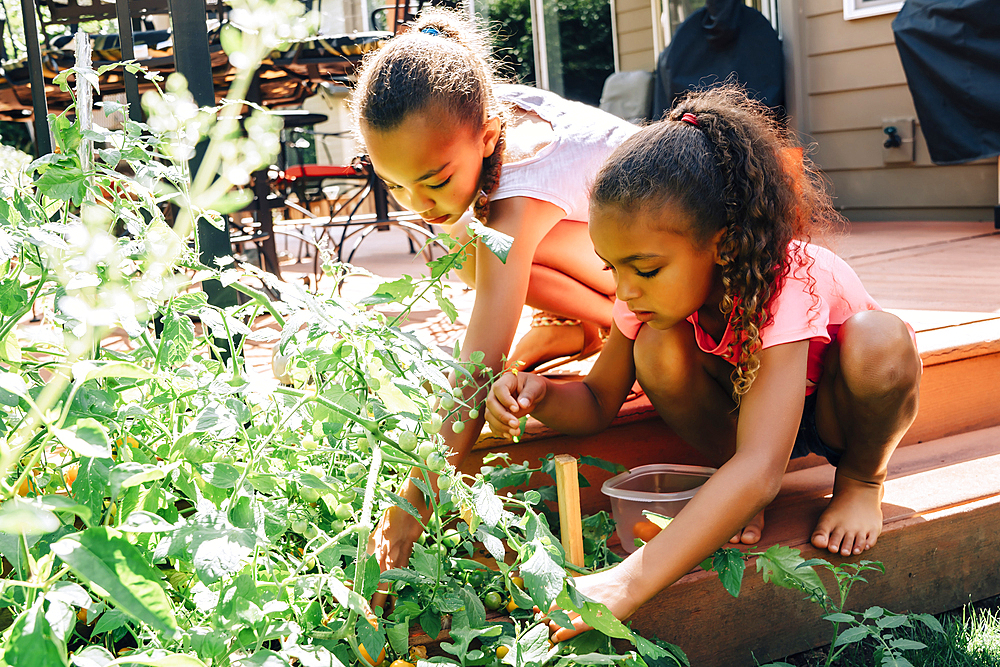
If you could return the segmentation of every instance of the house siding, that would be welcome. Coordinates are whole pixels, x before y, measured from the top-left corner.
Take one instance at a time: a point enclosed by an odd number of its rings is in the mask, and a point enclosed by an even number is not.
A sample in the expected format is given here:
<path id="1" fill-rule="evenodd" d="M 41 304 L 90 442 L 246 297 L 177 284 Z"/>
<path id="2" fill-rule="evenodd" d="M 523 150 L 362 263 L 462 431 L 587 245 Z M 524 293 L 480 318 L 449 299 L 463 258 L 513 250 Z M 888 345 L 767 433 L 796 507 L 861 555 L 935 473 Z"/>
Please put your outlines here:
<path id="1" fill-rule="evenodd" d="M 917 117 L 890 27 L 895 14 L 844 21 L 842 0 L 796 0 L 783 6 L 799 10 L 790 19 L 798 22 L 791 41 L 786 38 L 786 57 L 795 55 L 802 72 L 790 72 L 800 92 L 792 105 L 793 125 L 813 147 L 811 156 L 830 181 L 837 206 L 852 220 L 992 220 L 998 185 L 996 159 L 962 165 L 940 166 L 932 164 L 918 121 L 915 125 L 915 160 L 911 163 L 885 163 L 883 159 L 883 120 Z"/>
<path id="2" fill-rule="evenodd" d="M 654 50 L 652 15 L 649 0 L 616 0 L 614 7 L 616 14 L 616 27 L 618 34 L 618 56 L 617 71 L 639 70 L 650 71 L 654 70 L 657 55 Z"/>
<path id="3" fill-rule="evenodd" d="M 932 163 L 919 123 L 915 122 L 915 160 L 910 163 L 885 163 L 883 156 L 883 120 L 917 118 L 891 28 L 895 13 L 844 21 L 842 0 L 778 0 L 786 63 L 787 99 L 791 125 L 812 148 L 810 155 L 829 180 L 836 205 L 852 220 L 992 220 L 998 200 L 997 159 L 961 165 L 939 166 Z M 652 22 L 649 0 L 615 0 L 620 70 L 654 69 L 656 55 L 653 51 Z"/>

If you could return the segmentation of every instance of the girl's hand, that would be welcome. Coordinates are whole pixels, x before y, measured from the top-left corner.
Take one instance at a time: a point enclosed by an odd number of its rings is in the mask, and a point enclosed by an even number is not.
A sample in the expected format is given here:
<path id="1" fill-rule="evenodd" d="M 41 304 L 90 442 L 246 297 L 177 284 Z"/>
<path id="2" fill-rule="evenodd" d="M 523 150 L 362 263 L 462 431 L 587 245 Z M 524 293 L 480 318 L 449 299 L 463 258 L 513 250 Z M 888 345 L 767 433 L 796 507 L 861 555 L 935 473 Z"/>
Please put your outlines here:
<path id="1" fill-rule="evenodd" d="M 543 378 L 528 372 L 506 372 L 492 386 L 486 401 L 486 418 L 494 435 L 514 438 L 520 434 L 520 418 L 530 413 L 535 406 L 545 397 L 547 390 L 547 381 Z"/>
<path id="2" fill-rule="evenodd" d="M 581 577 L 574 578 L 575 587 L 587 597 L 606 606 L 617 619 L 624 620 L 633 614 L 640 606 L 630 594 L 630 584 L 619 575 L 625 569 L 617 567 Z M 557 643 L 574 637 L 590 628 L 578 614 L 570 612 L 569 615 L 574 625 L 573 629 L 564 628 L 553 621 L 549 623 L 552 641 Z"/>

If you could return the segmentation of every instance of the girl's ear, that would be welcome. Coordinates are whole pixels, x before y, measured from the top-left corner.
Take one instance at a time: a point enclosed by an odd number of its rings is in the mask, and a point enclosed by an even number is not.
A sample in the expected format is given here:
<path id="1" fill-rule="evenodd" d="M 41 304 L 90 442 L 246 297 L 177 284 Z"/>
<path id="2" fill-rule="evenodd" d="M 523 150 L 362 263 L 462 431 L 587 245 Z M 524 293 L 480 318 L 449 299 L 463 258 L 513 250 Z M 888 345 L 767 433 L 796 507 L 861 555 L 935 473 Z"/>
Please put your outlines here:
<path id="1" fill-rule="evenodd" d="M 487 119 L 484 127 L 483 144 L 483 159 L 493 156 L 492 155 L 499 141 L 502 129 L 502 124 L 499 116 L 492 116 Z"/>
<path id="2" fill-rule="evenodd" d="M 725 237 L 728 230 L 727 226 L 722 228 L 723 229 L 718 230 L 711 240 L 711 245 L 715 255 L 715 263 L 718 265 L 723 266 L 729 263 L 730 259 L 723 255 L 722 248 L 722 242 Z"/>

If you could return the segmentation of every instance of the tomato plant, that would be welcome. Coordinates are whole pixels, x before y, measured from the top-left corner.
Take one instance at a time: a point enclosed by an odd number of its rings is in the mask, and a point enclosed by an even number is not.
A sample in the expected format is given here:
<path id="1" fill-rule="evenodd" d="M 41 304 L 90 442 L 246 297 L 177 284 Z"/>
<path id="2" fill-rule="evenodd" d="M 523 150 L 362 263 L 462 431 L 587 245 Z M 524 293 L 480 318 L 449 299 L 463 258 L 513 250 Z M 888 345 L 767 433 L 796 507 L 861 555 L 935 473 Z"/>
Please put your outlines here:
<path id="1" fill-rule="evenodd" d="M 418 627 L 434 637 L 451 622 L 438 662 L 457 665 L 495 665 L 509 649 L 523 665 L 561 662 L 595 650 L 591 644 L 548 645 L 548 626 L 524 610 L 513 624 L 486 620 L 486 606 L 499 608 L 509 595 L 520 609 L 559 607 L 579 611 L 603 635 L 632 640 L 638 649 L 620 657 L 607 643 L 602 661 L 642 661 L 667 654 L 578 594 L 566 572 L 564 554 L 534 493 L 501 495 L 527 468 L 497 465 L 475 476 L 460 474 L 447 462 L 440 430 L 447 418 L 478 412 L 452 384 L 488 381 L 478 354 L 465 364 L 412 336 L 374 307 L 389 302 L 408 310 L 427 298 L 453 313 L 441 279 L 460 264 L 465 249 L 442 237 L 455 251 L 429 262 L 430 276 L 387 282 L 361 303 L 304 289 L 237 262 L 203 265 L 196 221 L 219 225 L 249 202 L 249 174 L 273 161 L 280 144 L 275 116 L 237 101 L 199 110 L 179 77 L 163 81 L 126 63 L 158 86 L 145 100 L 149 120 L 109 132 L 88 126 L 83 113 L 51 118 L 58 151 L 0 179 L 0 548 L 6 573 L 0 603 L 9 614 L 0 645 L 0 665 L 64 666 L 69 663 L 105 665 L 126 655 L 138 664 L 204 666 L 410 663 L 409 632 Z M 224 46 L 242 66 L 231 99 L 244 97 L 255 64 L 282 40 L 304 38 L 301 6 L 289 0 L 236 1 L 233 7 L 249 31 L 224 26 Z M 390 506 L 416 513 L 397 492 L 412 472 L 432 511 L 425 539 L 416 545 L 408 567 L 381 572 L 367 545 L 377 518 Z M 247 369 L 242 348 L 248 340 L 272 343 L 285 361 L 290 385 L 269 385 Z M 472 234 L 501 256 L 510 241 L 478 224 Z M 226 286 L 242 295 L 235 303 L 220 305 L 199 287 Z M 380 585 L 389 586 L 395 603 L 389 612 L 368 603 Z M 93 73 L 86 62 L 58 79 L 88 81 Z M 496 571 L 471 558 L 481 544 L 495 560 Z M 341 280 L 352 268 L 327 262 L 326 271 Z M 104 344 L 112 329 L 122 332 L 127 346 Z M 205 148 L 197 173 L 189 161 L 201 141 Z M 253 328 L 265 313 L 280 329 Z M 35 310 L 43 315 L 40 327 L 25 326 Z"/>

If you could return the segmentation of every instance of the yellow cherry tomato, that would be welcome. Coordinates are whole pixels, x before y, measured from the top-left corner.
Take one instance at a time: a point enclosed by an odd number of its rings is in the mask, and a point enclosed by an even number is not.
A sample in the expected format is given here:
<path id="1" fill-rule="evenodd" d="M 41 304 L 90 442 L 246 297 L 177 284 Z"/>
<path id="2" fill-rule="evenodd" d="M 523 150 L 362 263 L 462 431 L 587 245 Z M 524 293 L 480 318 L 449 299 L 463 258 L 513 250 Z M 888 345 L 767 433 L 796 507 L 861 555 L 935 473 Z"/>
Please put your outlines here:
<path id="1" fill-rule="evenodd" d="M 496 648 L 495 654 L 498 659 L 503 659 L 507 655 L 509 651 L 509 646 L 501 645 Z"/>
<path id="2" fill-rule="evenodd" d="M 390 667 L 415 667 L 415 665 L 409 662 L 402 659 L 397 659 L 391 663 Z"/>
<path id="3" fill-rule="evenodd" d="M 515 601 L 511 598 L 506 605 L 506 609 L 510 614 L 514 611 L 519 608 Z"/>
<path id="4" fill-rule="evenodd" d="M 377 660 L 373 660 L 368 653 L 363 644 L 359 643 L 359 651 L 366 662 L 367 662 L 374 667 L 378 667 L 384 663 L 386 656 L 385 648 L 383 647 L 380 652 Z"/>
<path id="5" fill-rule="evenodd" d="M 522 577 L 516 576 L 511 577 L 511 582 L 519 588 L 524 590 L 524 581 Z"/>

